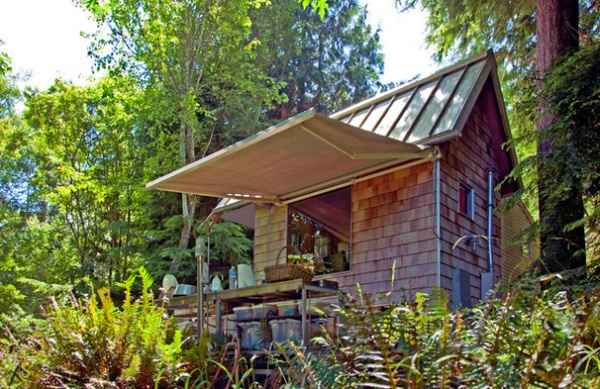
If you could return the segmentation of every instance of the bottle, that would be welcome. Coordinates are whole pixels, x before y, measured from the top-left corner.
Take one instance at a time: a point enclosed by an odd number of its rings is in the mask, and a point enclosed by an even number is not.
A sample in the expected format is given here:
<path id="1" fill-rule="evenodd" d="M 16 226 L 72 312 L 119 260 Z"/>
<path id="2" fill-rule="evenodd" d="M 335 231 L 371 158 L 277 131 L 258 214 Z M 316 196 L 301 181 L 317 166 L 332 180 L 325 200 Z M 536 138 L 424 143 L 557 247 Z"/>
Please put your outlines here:
<path id="1" fill-rule="evenodd" d="M 213 279 L 212 283 L 212 287 L 211 291 L 213 292 L 217 292 L 221 291 L 222 285 L 221 281 L 218 275 L 216 275 Z"/>
<path id="2" fill-rule="evenodd" d="M 236 289 L 238 286 L 238 281 L 237 274 L 236 270 L 234 266 L 232 266 L 229 271 L 229 289 Z"/>

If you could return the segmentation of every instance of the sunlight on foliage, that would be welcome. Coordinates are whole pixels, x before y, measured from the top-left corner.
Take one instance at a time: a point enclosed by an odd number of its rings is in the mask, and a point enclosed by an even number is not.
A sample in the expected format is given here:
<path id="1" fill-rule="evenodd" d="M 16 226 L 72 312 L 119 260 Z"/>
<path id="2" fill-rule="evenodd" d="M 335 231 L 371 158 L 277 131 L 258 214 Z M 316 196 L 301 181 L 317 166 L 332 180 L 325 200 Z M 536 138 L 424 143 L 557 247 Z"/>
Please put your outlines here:
<path id="1" fill-rule="evenodd" d="M 20 352 L 12 354 L 8 365 L 1 366 L 2 370 L 14 367 L 12 380 L 27 382 L 29 387 L 82 387 L 87 384 L 96 387 L 120 387 L 108 383 L 122 382 L 128 386 L 151 387 L 160 369 L 164 376 L 173 377 L 181 360 L 182 332 L 173 328 L 173 322 L 166 319 L 165 310 L 154 304 L 152 290 L 153 280 L 142 267 L 138 276 L 133 276 L 120 285 L 125 291 L 126 298 L 121 308 L 115 305 L 106 287 L 96 291 L 89 297 L 76 300 L 72 297 L 66 303 L 52 299 L 52 304 L 46 309 L 47 319 L 45 323 L 40 323 L 35 337 L 30 337 L 25 344 L 11 344 L 9 336 L 5 344 L 8 348 L 2 348 L 2 354 L 16 347 Z M 135 298 L 131 293 L 133 285 L 139 279 L 142 283 L 141 297 Z M 9 327 L 4 326 L 6 334 Z"/>
<path id="2" fill-rule="evenodd" d="M 392 388 L 558 388 L 566 387 L 587 388 L 599 384 L 598 313 L 599 289 L 575 297 L 566 292 L 555 292 L 541 287 L 545 279 L 520 281 L 495 298 L 472 309 L 454 311 L 450 309 L 445 291 L 434 290 L 429 294 L 417 294 L 414 304 L 404 303 L 381 307 L 362 296 L 339 311 L 341 321 L 339 337 L 323 338 L 319 340 L 317 349 L 311 353 L 305 354 L 307 350 L 296 347 L 288 365 L 303 382 L 302 388 L 340 388 L 357 387 Z"/>

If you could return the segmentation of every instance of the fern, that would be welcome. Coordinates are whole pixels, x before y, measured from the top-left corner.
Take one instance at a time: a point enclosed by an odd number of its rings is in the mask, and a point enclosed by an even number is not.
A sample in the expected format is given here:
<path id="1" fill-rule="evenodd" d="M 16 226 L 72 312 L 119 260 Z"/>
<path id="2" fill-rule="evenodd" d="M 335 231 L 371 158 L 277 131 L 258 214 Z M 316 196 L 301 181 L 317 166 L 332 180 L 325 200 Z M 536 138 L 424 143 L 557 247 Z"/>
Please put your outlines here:
<path id="1" fill-rule="evenodd" d="M 132 276 L 120 285 L 124 290 L 125 299 L 120 307 L 115 304 L 107 287 L 92 292 L 91 297 L 79 300 L 72 298 L 65 302 L 53 300 L 47 311 L 47 325 L 39 330 L 46 334 L 36 340 L 37 350 L 23 348 L 22 353 L 35 351 L 35 358 L 22 364 L 25 374 L 19 377 L 30 387 L 68 386 L 75 387 L 102 385 L 118 382 L 125 386 L 151 389 L 159 379 L 162 386 L 175 387 L 174 383 L 179 381 L 182 373 L 181 366 L 183 361 L 181 347 L 184 341 L 181 332 L 172 328 L 172 322 L 167 320 L 164 309 L 154 304 L 152 291 L 153 281 L 145 269 L 140 268 L 138 276 Z M 132 289 L 137 278 L 142 280 L 141 296 L 134 297 Z"/>
<path id="2" fill-rule="evenodd" d="M 339 337 L 325 337 L 320 339 L 318 348 L 312 352 L 299 348 L 283 350 L 295 356 L 287 358 L 286 368 L 296 372 L 290 375 L 293 384 L 313 388 L 409 388 L 422 389 L 466 387 L 473 388 L 547 388 L 573 387 L 578 388 L 597 386 L 600 366 L 598 329 L 600 290 L 596 289 L 576 299 L 569 298 L 569 294 L 546 291 L 540 287 L 540 280 L 529 279 L 513 285 L 501 298 L 492 299 L 471 309 L 452 311 L 448 308 L 448 298 L 441 289 L 433 289 L 430 295 L 418 293 L 413 304 L 403 303 L 381 308 L 361 293 L 340 311 Z"/>

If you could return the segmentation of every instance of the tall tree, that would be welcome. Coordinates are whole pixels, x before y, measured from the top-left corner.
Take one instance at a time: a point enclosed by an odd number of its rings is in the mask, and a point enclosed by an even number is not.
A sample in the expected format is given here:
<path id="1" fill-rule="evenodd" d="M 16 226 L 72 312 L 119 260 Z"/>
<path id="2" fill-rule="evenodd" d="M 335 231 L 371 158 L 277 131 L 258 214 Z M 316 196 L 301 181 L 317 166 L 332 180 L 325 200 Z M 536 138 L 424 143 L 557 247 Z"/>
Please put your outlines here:
<path id="1" fill-rule="evenodd" d="M 321 19 L 312 13 L 304 12 L 295 0 L 275 0 L 272 5 L 255 11 L 252 15 L 253 22 L 252 34 L 260 43 L 257 49 L 257 60 L 261 63 L 265 73 L 277 81 L 282 82 L 287 101 L 278 105 L 267 113 L 272 120 L 282 120 L 310 108 L 317 108 L 321 113 L 333 112 L 373 95 L 380 88 L 379 77 L 383 69 L 383 57 L 379 41 L 379 31 L 373 31 L 367 21 L 367 10 L 355 0 L 329 0 L 327 16 Z"/>
<path id="2" fill-rule="evenodd" d="M 553 141 L 553 134 L 546 131 L 557 121 L 556 114 L 562 114 L 555 110 L 553 115 L 545 110 L 551 101 L 541 100 L 538 108 L 540 115 L 537 124 L 538 131 L 539 187 L 539 204 L 542 229 L 541 236 L 543 262 L 548 272 L 554 272 L 586 265 L 585 249 L 585 232 L 583 226 L 570 227 L 570 225 L 582 219 L 584 215 L 581 182 L 581 166 L 577 163 L 574 148 L 570 141 L 564 143 L 561 151 Z M 579 2 L 575 0 L 539 0 L 537 8 L 536 29 L 537 44 L 536 67 L 540 81 L 539 88 L 543 92 L 545 79 L 561 57 L 572 54 L 579 49 Z"/>
<path id="3" fill-rule="evenodd" d="M 258 82 L 258 74 L 248 64 L 251 52 L 245 44 L 250 25 L 248 13 L 249 7 L 262 5 L 262 1 L 255 2 L 247 0 L 206 0 L 162 1 L 148 0 L 94 1 L 80 0 L 81 4 L 89 10 L 102 28 L 95 35 L 91 50 L 99 66 L 129 71 L 151 84 L 159 85 L 163 92 L 161 97 L 169 104 L 161 104 L 167 117 L 175 117 L 178 123 L 179 166 L 193 162 L 207 150 L 211 135 L 211 119 L 234 91 L 239 95 L 250 95 L 251 99 L 260 101 L 269 99 L 272 94 L 271 90 Z M 191 194 L 182 194 L 183 224 L 178 248 L 183 251 L 188 247 L 199 197 Z M 183 257 L 177 256 L 172 263 L 171 270 L 177 270 Z"/>
<path id="4" fill-rule="evenodd" d="M 464 55 L 490 48 L 497 52 L 501 65 L 501 74 L 512 113 L 511 118 L 518 135 L 532 130 L 538 120 L 537 133 L 538 175 L 537 179 L 542 245 L 542 262 L 547 272 L 578 267 L 585 264 L 585 234 L 579 222 L 584 214 L 581 194 L 581 173 L 575 163 L 577 159 L 568 143 L 558 147 L 551 132 L 555 116 L 561 114 L 547 106 L 550 102 L 536 99 L 545 86 L 544 78 L 562 56 L 568 56 L 578 49 L 580 41 L 588 43 L 597 41 L 598 35 L 598 5 L 596 1 L 550 0 L 521 0 L 510 2 L 495 2 L 470 0 L 452 1 L 412 0 L 397 0 L 396 3 L 404 7 L 413 7 L 419 5 L 429 11 L 428 28 L 428 42 L 437 47 L 439 58 L 451 54 Z M 532 150 L 530 146 L 519 145 L 521 149 Z M 578 36 L 578 30 L 585 32 Z M 533 83 L 534 87 L 526 88 Z"/>

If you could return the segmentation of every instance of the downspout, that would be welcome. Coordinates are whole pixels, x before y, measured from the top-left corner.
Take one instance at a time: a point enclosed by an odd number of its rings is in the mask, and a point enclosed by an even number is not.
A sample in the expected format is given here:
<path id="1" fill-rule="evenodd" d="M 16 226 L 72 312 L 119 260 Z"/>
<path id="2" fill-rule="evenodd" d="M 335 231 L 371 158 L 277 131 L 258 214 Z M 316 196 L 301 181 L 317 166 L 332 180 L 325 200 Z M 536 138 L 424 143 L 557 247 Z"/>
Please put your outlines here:
<path id="1" fill-rule="evenodd" d="M 493 252 L 493 244 L 492 240 L 493 236 L 493 196 L 494 188 L 493 181 L 494 169 L 489 167 L 488 172 L 488 199 L 487 218 L 487 233 L 488 255 L 488 261 L 489 273 L 493 275 L 494 271 Z"/>
<path id="2" fill-rule="evenodd" d="M 436 237 L 436 283 L 439 289 L 441 287 L 441 219 L 440 215 L 441 201 L 440 187 L 441 189 L 440 168 L 440 164 L 441 154 L 440 149 L 436 147 L 433 153 L 433 168 L 435 191 L 434 189 L 435 217 L 435 225 L 434 233 Z"/>

